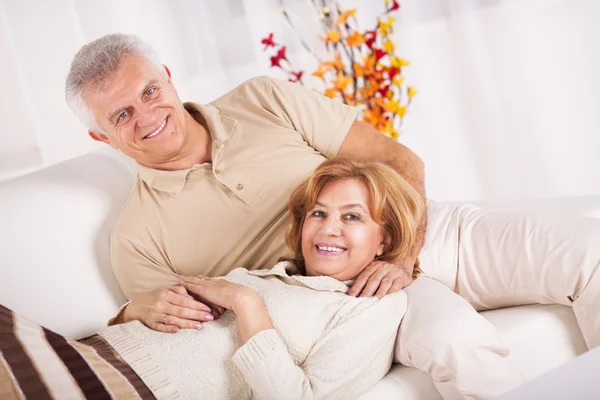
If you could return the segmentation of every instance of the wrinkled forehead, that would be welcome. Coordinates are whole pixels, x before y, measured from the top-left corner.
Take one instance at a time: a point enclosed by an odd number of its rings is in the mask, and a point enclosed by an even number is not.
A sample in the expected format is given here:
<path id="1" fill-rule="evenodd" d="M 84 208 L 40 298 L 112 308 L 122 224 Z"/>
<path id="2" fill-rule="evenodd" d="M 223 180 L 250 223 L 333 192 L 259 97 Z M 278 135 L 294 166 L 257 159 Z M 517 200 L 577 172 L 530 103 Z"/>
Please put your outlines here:
<path id="1" fill-rule="evenodd" d="M 124 54 L 116 61 L 102 70 L 98 71 L 95 76 L 91 78 L 86 86 L 86 91 L 95 92 L 104 92 L 110 86 L 117 81 L 119 81 L 120 86 L 131 85 L 148 80 L 149 75 L 159 75 L 160 73 L 152 63 L 143 57 L 133 54 Z"/>

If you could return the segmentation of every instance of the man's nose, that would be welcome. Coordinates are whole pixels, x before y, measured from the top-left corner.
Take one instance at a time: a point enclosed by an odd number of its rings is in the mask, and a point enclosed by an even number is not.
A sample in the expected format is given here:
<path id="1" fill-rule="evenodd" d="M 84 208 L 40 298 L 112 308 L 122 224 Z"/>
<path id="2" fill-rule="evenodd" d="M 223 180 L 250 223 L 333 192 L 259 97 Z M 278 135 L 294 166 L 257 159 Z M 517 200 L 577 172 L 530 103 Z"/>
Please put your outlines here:
<path id="1" fill-rule="evenodd" d="M 139 106 L 137 110 L 138 112 L 137 117 L 139 127 L 155 127 L 158 121 L 158 115 L 157 110 L 150 105 L 143 104 Z"/>

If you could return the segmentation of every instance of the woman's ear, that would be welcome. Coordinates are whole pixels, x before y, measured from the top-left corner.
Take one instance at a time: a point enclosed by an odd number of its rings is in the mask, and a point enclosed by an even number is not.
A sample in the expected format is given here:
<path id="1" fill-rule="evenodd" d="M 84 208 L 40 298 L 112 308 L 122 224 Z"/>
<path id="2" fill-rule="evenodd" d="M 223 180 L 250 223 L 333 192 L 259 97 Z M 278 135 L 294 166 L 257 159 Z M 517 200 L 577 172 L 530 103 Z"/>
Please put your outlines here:
<path id="1" fill-rule="evenodd" d="M 376 255 L 380 257 L 391 244 L 391 237 L 388 232 L 384 231 L 382 240 L 378 248 Z"/>

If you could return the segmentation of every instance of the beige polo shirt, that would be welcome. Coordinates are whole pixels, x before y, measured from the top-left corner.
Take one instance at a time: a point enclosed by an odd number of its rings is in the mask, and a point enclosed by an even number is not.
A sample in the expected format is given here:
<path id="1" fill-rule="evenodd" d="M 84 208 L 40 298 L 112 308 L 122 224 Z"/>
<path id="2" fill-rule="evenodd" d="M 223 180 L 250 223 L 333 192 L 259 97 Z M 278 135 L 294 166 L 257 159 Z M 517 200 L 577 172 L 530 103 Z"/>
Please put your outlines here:
<path id="1" fill-rule="evenodd" d="M 212 163 L 196 165 L 189 169 L 177 171 L 161 171 L 140 166 L 138 177 L 111 236 L 111 255 L 114 272 L 127 298 L 138 292 L 145 291 L 176 282 L 176 274 L 222 276 L 239 266 L 250 269 L 269 268 L 281 257 L 293 254 L 284 244 L 284 234 L 288 224 L 287 201 L 292 190 L 312 173 L 321 162 L 336 155 L 349 129 L 357 116 L 358 110 L 323 96 L 298 84 L 266 77 L 260 77 L 249 80 L 208 105 L 184 104 L 192 114 L 199 112 L 205 120 L 212 138 Z"/>

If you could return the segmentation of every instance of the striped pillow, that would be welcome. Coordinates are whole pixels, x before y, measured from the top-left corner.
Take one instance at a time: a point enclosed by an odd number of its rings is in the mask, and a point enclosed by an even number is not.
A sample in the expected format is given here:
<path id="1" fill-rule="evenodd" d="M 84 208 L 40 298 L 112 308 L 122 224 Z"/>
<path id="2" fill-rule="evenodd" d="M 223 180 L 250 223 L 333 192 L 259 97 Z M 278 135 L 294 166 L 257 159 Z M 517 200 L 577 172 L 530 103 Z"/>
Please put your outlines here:
<path id="1" fill-rule="evenodd" d="M 151 391 L 134 371 L 102 337 L 94 335 L 78 341 L 66 338 L 42 327 L 16 314 L 0 304 L 0 399 L 79 399 L 83 398 L 96 399 L 156 399 Z"/>

